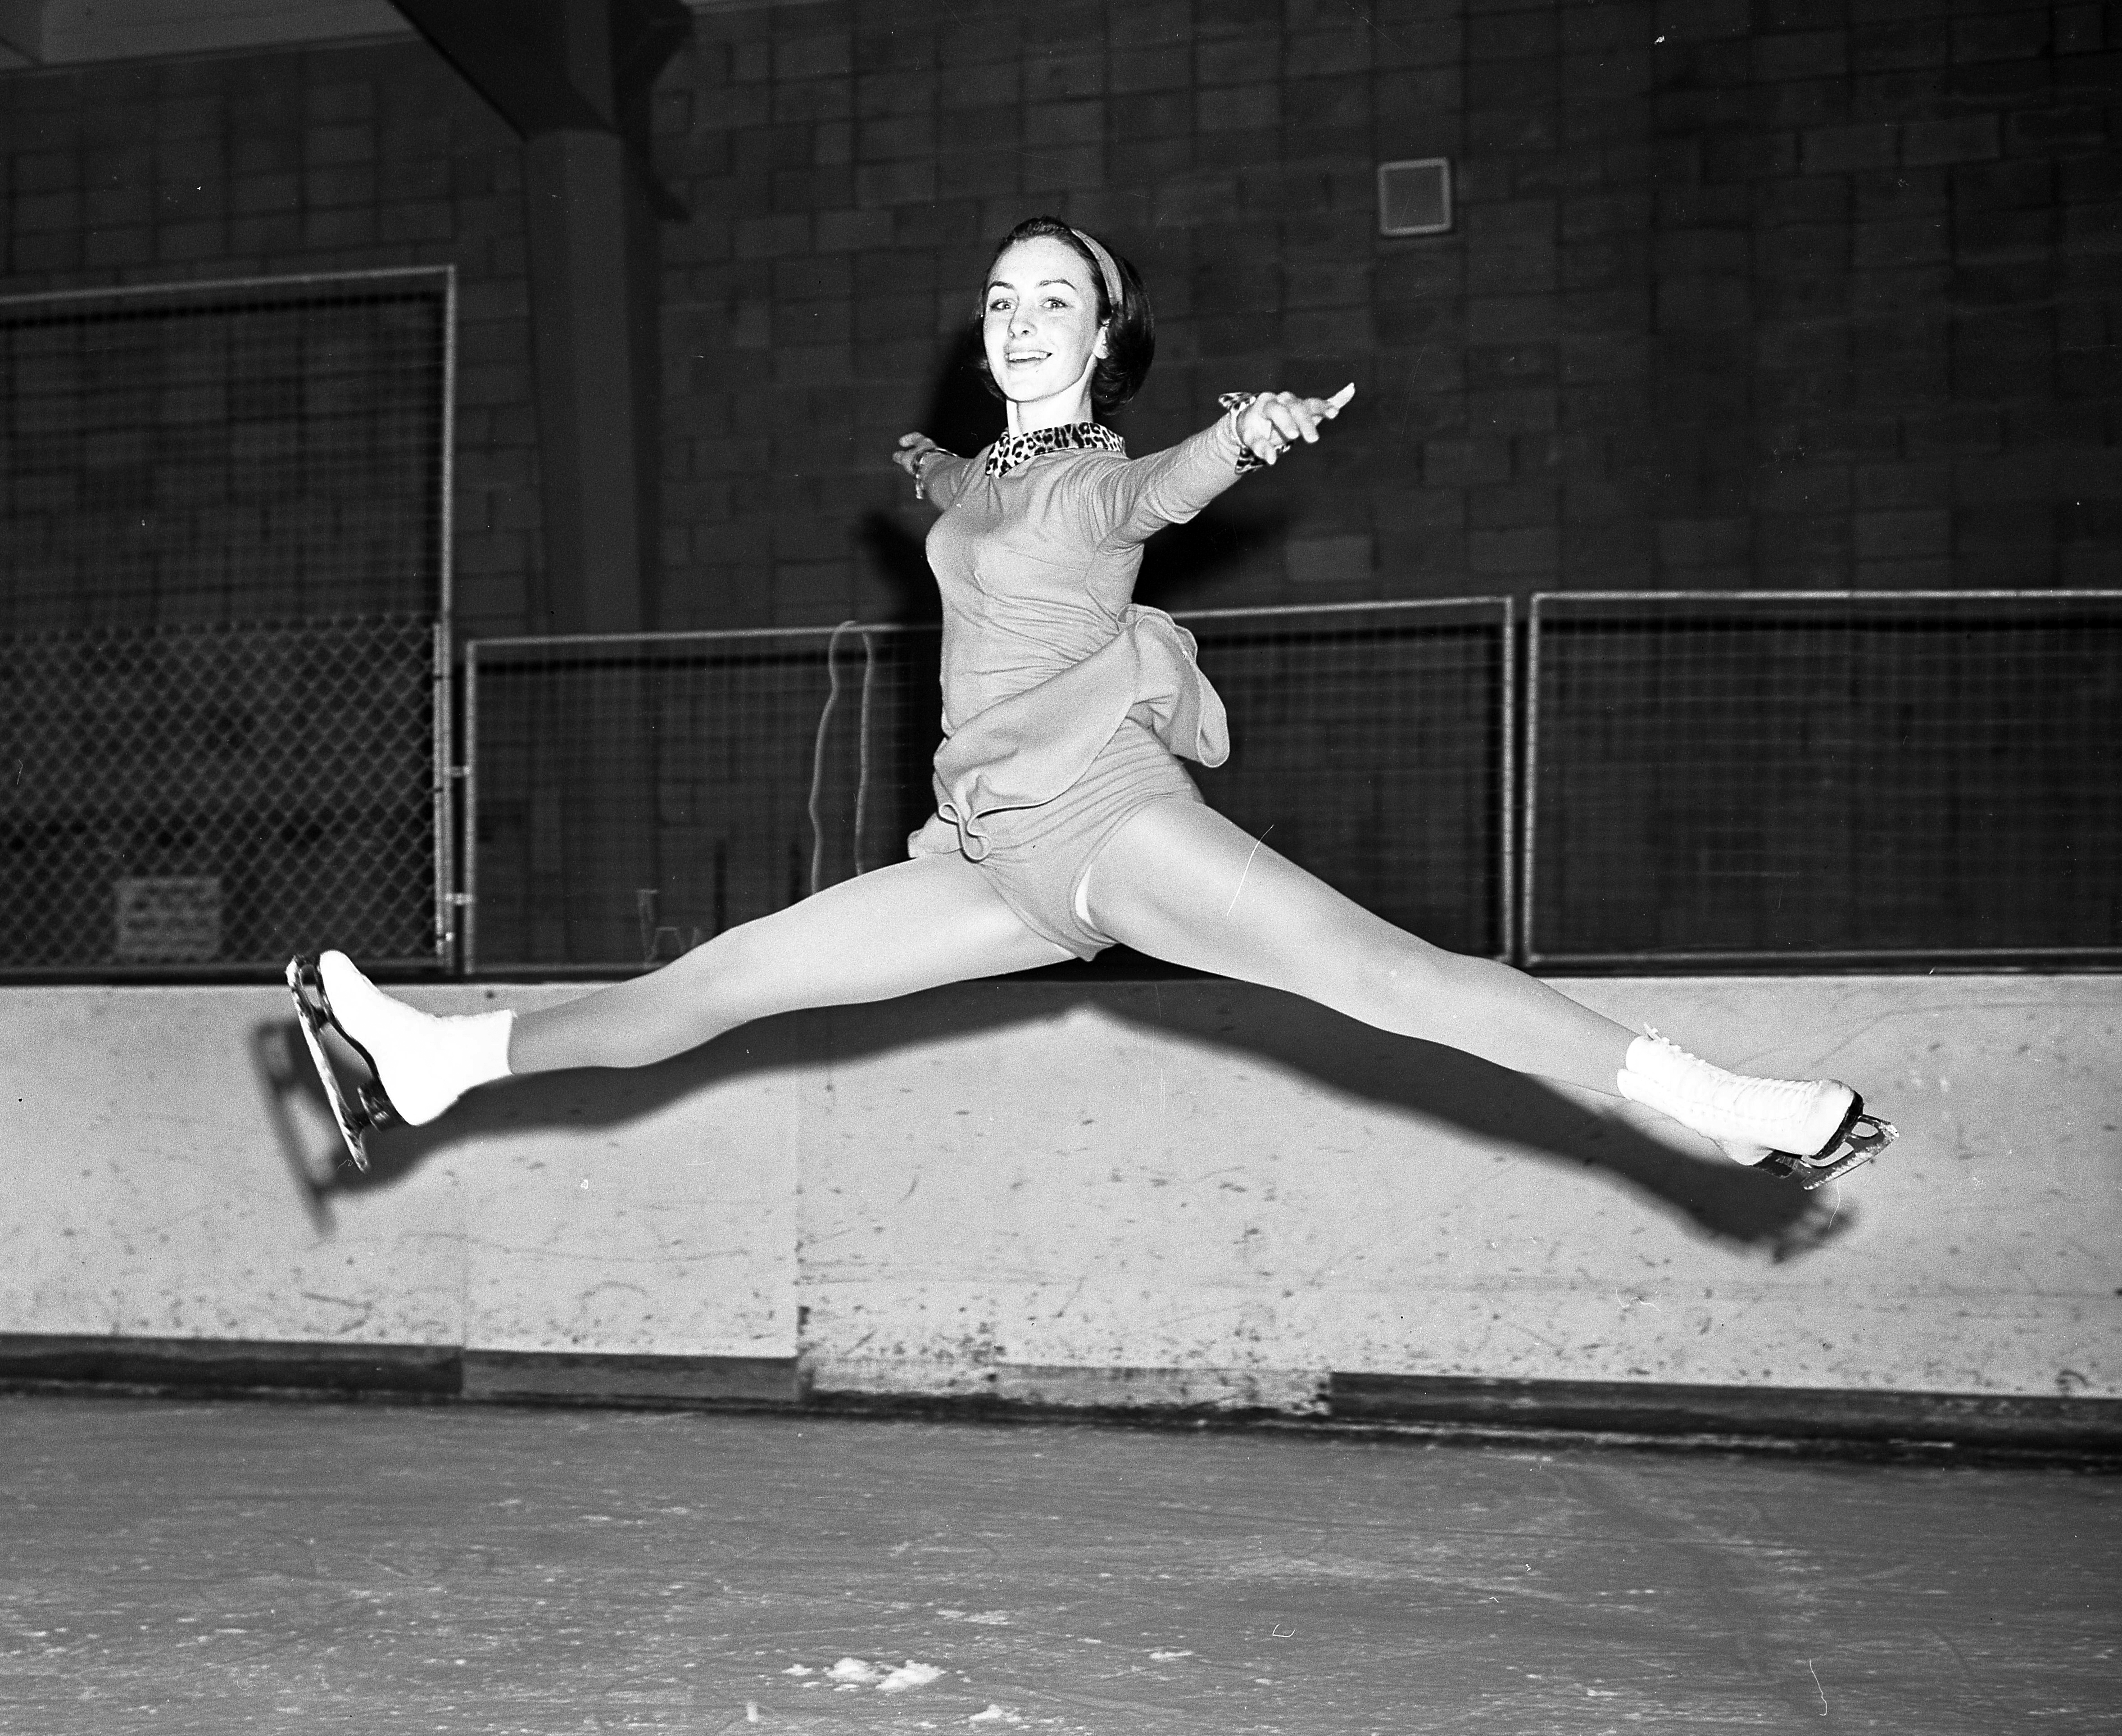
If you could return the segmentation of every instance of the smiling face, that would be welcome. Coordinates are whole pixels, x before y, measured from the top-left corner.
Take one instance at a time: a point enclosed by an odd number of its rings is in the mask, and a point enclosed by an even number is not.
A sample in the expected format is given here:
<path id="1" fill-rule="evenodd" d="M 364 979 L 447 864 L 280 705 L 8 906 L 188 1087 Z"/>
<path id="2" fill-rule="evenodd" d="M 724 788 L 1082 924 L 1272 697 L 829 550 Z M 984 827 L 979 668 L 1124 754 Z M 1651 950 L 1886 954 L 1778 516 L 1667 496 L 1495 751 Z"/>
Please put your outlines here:
<path id="1" fill-rule="evenodd" d="M 997 258 L 984 294 L 983 338 L 988 364 L 1008 405 L 1012 433 L 1091 419 L 1089 381 L 1095 363 L 1106 354 L 1106 336 L 1098 320 L 1095 269 L 1074 248 L 1055 236 L 1040 235 L 1017 242 Z"/>

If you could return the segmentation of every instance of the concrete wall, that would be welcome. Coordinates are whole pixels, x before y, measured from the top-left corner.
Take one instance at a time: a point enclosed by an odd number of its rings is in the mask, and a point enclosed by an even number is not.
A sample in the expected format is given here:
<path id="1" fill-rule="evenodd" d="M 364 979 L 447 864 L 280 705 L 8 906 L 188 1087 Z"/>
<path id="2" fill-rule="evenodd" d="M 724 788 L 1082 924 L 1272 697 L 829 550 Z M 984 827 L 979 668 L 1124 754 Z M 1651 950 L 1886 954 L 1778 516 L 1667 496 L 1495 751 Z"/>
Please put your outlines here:
<path id="1" fill-rule="evenodd" d="M 2122 978 L 1954 977 L 1565 981 L 1577 999 L 1760 1072 L 1847 1075 L 1904 1130 L 1889 1160 L 1812 1196 L 1740 1171 L 1680 1132 L 1443 1051 L 1395 1041 L 1284 997 L 1217 981 L 992 983 L 763 1024 L 643 1074 L 553 1076 L 483 1093 L 436 1127 L 383 1141 L 372 1175 L 330 1174 L 332 1142 L 276 990 L 17 988 L 1 993 L 0 1332 L 459 1345 L 488 1350 L 802 1358 L 821 1391 L 998 1394 L 1070 1402 L 1314 1403 L 1329 1371 L 2007 1394 L 2121 1396 L 2122 1086 L 2110 1065 L 2122 1022 Z M 432 1009 L 548 1003 L 576 989 L 409 990 Z"/>

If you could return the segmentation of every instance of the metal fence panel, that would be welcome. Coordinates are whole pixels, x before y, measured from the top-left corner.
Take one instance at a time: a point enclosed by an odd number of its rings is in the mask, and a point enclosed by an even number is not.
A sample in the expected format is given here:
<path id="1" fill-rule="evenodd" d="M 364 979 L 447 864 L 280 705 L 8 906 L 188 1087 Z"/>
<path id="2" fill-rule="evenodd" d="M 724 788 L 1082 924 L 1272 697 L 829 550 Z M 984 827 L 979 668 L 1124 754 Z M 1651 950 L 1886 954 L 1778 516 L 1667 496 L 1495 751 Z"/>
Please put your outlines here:
<path id="1" fill-rule="evenodd" d="M 1542 594 L 1532 608 L 1524 932 L 1528 962 L 1618 963 L 2110 957 L 2122 948 L 2122 592 Z"/>
<path id="2" fill-rule="evenodd" d="M 454 274 L 442 267 L 124 286 L 0 298 L 0 706 L 14 778 L 0 804 L 0 973 L 189 975 L 267 966 L 296 946 L 329 939 L 394 966 L 446 963 L 452 830 L 443 791 L 449 760 L 450 473 L 454 385 Z"/>
<path id="3" fill-rule="evenodd" d="M 472 640 L 466 651 L 466 968 L 531 965 L 627 971 L 673 956 L 727 928 L 787 906 L 813 889 L 904 855 L 905 836 L 927 811 L 927 762 L 937 737 L 937 636 L 932 629 L 865 628 Z"/>
<path id="4" fill-rule="evenodd" d="M 469 968 L 641 969 L 855 873 L 904 859 L 906 837 L 932 809 L 929 764 L 939 737 L 936 629 L 852 626 L 828 629 L 484 640 L 467 648 Z M 1498 954 L 1507 950 L 1511 607 L 1501 598 L 1424 604 L 1203 613 L 1184 616 L 1233 718 L 1233 755 L 1227 767 L 1196 774 L 1210 803 L 1370 907 L 1448 946 Z"/>
<path id="5" fill-rule="evenodd" d="M 1366 908 L 1442 947 L 1498 957 L 1508 954 L 1512 657 L 1512 605 L 1507 598 L 1473 598 L 1395 604 L 1205 612 L 1180 617 L 1199 639 L 1202 666 L 1223 696 L 1231 715 L 1232 755 L 1225 767 L 1197 774 L 1210 805 Z"/>
<path id="6" fill-rule="evenodd" d="M 9 774 L 0 784 L 0 975 L 195 975 L 209 967 L 270 967 L 297 952 L 334 944 L 382 966 L 438 967 L 436 751 L 439 687 L 437 625 L 424 617 L 400 617 L 298 625 L 88 634 L 0 641 L 0 750 Z"/>

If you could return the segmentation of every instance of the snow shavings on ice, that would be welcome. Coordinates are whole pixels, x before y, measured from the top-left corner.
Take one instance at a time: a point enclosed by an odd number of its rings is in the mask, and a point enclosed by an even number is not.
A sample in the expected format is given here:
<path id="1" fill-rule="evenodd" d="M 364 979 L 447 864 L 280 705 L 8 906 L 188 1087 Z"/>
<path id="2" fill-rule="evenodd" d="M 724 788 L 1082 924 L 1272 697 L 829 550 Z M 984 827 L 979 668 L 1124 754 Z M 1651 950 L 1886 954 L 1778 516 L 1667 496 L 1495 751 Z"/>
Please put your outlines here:
<path id="1" fill-rule="evenodd" d="M 828 1678 L 836 1682 L 868 1684 L 880 1680 L 885 1671 L 881 1667 L 858 1658 L 845 1656 L 838 1660 L 825 1672 Z"/>
<path id="2" fill-rule="evenodd" d="M 856 1657 L 842 1657 L 825 1673 L 828 1679 L 848 1687 L 875 1685 L 881 1692 L 892 1693 L 925 1686 L 943 1675 L 942 1668 L 909 1659 L 895 1669 Z"/>

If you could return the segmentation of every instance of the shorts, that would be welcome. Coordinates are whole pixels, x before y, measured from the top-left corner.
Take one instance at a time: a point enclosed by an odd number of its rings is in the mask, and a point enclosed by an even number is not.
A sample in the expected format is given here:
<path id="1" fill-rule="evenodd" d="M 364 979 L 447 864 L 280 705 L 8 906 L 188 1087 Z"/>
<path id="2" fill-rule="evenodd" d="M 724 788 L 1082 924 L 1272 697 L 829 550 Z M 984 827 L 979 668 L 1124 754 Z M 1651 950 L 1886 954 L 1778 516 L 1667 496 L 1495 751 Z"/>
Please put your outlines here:
<path id="1" fill-rule="evenodd" d="M 1013 912 L 1033 931 L 1081 958 L 1087 959 L 1116 943 L 1091 926 L 1082 895 L 1090 867 L 1120 826 L 1145 805 L 1171 796 L 1200 802 L 1199 790 L 1176 759 L 1147 728 L 1129 718 L 1122 723 L 1079 780 L 1052 801 L 1036 807 L 989 812 L 981 821 L 992 847 L 977 863 Z M 956 849 L 956 828 L 933 817 L 918 836 L 923 854 L 932 840 Z"/>

